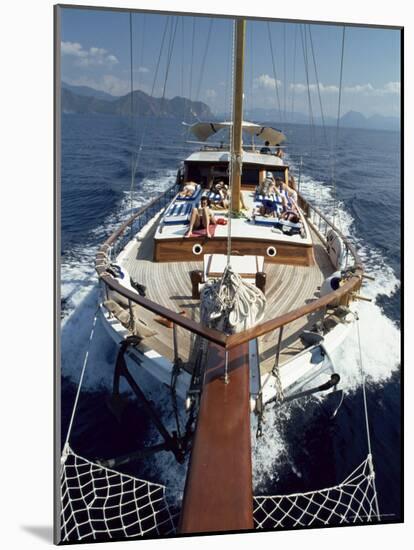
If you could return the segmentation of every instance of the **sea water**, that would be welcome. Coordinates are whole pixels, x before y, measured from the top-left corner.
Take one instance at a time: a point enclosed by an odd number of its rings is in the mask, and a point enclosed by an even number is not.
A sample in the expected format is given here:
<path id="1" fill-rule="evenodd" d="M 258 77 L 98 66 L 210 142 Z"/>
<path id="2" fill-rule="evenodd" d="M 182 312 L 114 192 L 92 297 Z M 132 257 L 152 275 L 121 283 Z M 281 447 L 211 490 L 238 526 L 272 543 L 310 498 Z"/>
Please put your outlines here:
<path id="1" fill-rule="evenodd" d="M 368 453 L 361 385 L 361 362 L 367 378 L 368 412 L 380 511 L 384 519 L 398 522 L 401 512 L 401 452 L 400 307 L 400 245 L 401 225 L 400 170 L 400 141 L 398 132 L 325 128 L 286 124 L 284 130 L 288 138 L 286 155 L 302 193 L 327 214 L 335 213 L 336 224 L 356 245 L 367 272 L 375 280 L 365 283 L 362 293 L 373 302 L 359 302 L 360 353 L 356 328 L 333 357 L 346 389 L 342 405 L 333 419 L 332 414 L 341 401 L 338 393 L 323 399 L 312 397 L 266 413 L 263 436 L 258 440 L 253 432 L 254 494 L 284 494 L 314 490 L 338 484 L 366 457 Z M 116 419 L 108 406 L 117 349 L 98 319 L 91 344 L 89 338 L 97 308 L 98 288 L 93 262 L 96 249 L 112 231 L 130 215 L 133 209 L 146 203 L 173 182 L 179 162 L 195 147 L 188 142 L 187 130 L 176 121 L 165 119 L 139 119 L 133 126 L 128 118 L 96 115 L 62 115 L 61 280 L 62 330 L 62 435 L 65 436 L 86 351 L 89 357 L 70 442 L 76 452 L 92 459 L 119 456 L 159 441 L 159 436 L 139 403 L 133 398 L 127 400 L 121 423 Z M 169 502 L 179 504 L 185 480 L 186 464 L 178 465 L 171 453 L 162 452 L 124 467 L 123 471 L 166 485 Z M 164 422 L 173 429 L 174 423 L 169 393 L 142 372 L 136 374 L 149 396 L 163 412 Z M 131 201 L 131 157 L 137 162 Z"/>

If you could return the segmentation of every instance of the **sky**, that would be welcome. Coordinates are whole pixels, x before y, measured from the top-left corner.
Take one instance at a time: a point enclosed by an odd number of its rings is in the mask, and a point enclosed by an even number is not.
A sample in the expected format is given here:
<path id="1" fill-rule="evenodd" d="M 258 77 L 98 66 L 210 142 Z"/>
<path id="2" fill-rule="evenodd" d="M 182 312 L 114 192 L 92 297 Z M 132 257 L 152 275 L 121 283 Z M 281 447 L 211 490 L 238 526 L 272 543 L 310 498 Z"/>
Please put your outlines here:
<path id="1" fill-rule="evenodd" d="M 226 18 L 218 18 L 135 13 L 124 12 L 63 8 L 61 20 L 61 42 L 62 80 L 72 85 L 85 85 L 118 96 L 128 93 L 131 89 L 131 65 L 133 86 L 157 97 L 182 96 L 207 103 L 214 114 L 230 112 L 231 105 L 232 45 L 233 21 Z M 284 117 L 291 111 L 309 113 L 309 96 L 312 113 L 317 117 L 321 115 L 321 103 L 324 116 L 337 117 L 339 96 L 342 43 L 344 38 L 343 63 L 340 112 L 358 111 L 365 115 L 400 116 L 400 30 L 362 27 L 346 27 L 344 35 L 342 26 L 313 24 L 304 24 L 248 20 L 246 29 L 244 89 L 244 110 L 255 108 L 279 109 Z"/>

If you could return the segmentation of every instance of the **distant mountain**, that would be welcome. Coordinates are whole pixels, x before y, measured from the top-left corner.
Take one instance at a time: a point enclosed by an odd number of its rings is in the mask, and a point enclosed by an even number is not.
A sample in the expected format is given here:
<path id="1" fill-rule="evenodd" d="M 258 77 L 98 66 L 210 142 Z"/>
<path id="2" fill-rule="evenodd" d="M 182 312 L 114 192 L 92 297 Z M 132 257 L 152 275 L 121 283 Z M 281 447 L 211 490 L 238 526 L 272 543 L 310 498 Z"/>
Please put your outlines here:
<path id="1" fill-rule="evenodd" d="M 61 86 L 62 84 L 62 89 L 66 89 L 75 94 L 80 95 L 78 96 L 92 97 L 97 99 L 101 99 L 111 101 L 117 99 L 117 97 L 103 91 L 97 90 L 93 88 L 86 86 L 78 86 L 72 85 L 62 81 Z"/>
<path id="2" fill-rule="evenodd" d="M 156 116 L 191 121 L 202 119 L 214 119 L 209 106 L 202 102 L 195 102 L 185 98 L 179 97 L 175 97 L 171 99 L 154 98 L 141 91 L 137 90 L 133 92 L 132 101 L 133 110 L 134 114 L 142 116 Z M 131 115 L 131 92 L 118 98 L 105 94 L 111 98 L 109 101 L 106 97 L 91 93 L 98 91 L 85 87 L 80 87 L 84 89 L 87 88 L 86 93 L 76 93 L 67 86 L 62 86 L 61 103 L 62 112 L 66 113 Z"/>
<path id="3" fill-rule="evenodd" d="M 400 126 L 400 120 L 398 117 L 384 116 L 377 114 L 367 117 L 361 113 L 356 111 L 349 111 L 342 116 L 340 120 L 340 126 L 348 128 L 376 129 L 387 130 L 399 130 Z M 273 121 L 276 126 L 282 127 L 283 123 L 277 109 L 262 109 L 258 108 L 245 112 L 245 118 L 252 121 L 268 122 Z M 309 115 L 304 113 L 296 112 L 286 112 L 284 118 L 287 123 L 305 124 L 309 124 Z M 324 121 L 326 126 L 336 126 L 336 121 L 335 117 L 325 116 Z M 314 123 L 317 125 L 322 125 L 322 120 L 320 116 L 314 116 Z"/>

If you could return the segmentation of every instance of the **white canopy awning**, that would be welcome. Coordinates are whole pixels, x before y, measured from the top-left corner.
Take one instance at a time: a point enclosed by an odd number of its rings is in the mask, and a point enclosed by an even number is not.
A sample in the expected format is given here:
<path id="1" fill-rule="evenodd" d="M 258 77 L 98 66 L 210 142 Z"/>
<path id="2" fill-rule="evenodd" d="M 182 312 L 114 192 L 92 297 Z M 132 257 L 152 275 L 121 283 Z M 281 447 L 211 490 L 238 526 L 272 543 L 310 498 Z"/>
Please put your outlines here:
<path id="1" fill-rule="evenodd" d="M 270 127 L 263 126 L 249 122 L 243 121 L 242 126 L 243 131 L 260 138 L 264 142 L 268 141 L 270 145 L 275 146 L 285 141 L 286 137 L 281 131 Z M 198 122 L 188 126 L 197 139 L 204 141 L 212 135 L 225 128 L 229 129 L 232 125 L 232 122 Z"/>

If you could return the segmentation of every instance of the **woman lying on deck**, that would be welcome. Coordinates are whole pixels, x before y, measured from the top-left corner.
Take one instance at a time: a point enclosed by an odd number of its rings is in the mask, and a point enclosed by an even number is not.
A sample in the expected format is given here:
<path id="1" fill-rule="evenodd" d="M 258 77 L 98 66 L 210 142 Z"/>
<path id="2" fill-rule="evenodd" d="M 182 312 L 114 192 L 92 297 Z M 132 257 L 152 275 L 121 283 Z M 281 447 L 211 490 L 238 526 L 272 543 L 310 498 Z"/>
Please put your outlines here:
<path id="1" fill-rule="evenodd" d="M 189 197 L 193 196 L 197 188 L 197 183 L 193 181 L 188 181 L 184 186 L 182 190 L 178 193 L 179 197 Z"/>
<path id="2" fill-rule="evenodd" d="M 212 225 L 216 225 L 216 220 L 210 206 L 211 205 L 210 200 L 206 197 L 202 197 L 200 203 L 200 208 L 193 208 L 192 210 L 189 229 L 185 235 L 186 238 L 191 237 L 193 229 L 205 229 L 207 237 L 211 239 L 211 235 L 209 229 L 210 224 Z"/>

